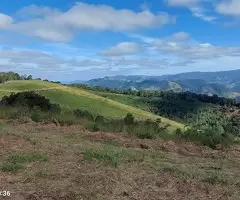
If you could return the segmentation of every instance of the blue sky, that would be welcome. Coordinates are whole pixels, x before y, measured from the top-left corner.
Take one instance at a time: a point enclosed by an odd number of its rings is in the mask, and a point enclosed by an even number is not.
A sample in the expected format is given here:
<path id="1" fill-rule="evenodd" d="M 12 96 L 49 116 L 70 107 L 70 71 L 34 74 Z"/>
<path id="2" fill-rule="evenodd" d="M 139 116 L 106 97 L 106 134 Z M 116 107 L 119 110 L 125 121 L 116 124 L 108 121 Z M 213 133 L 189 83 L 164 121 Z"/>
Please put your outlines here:
<path id="1" fill-rule="evenodd" d="M 1 0 L 0 15 L 0 71 L 15 71 L 21 74 L 31 74 L 36 77 L 65 81 L 74 80 L 85 80 L 98 77 L 118 75 L 154 75 L 173 74 L 192 71 L 216 71 L 240 69 L 240 42 L 239 38 L 240 32 L 240 0 L 234 0 L 133 0 L 129 1 L 97 0 L 86 0 L 82 1 L 68 0 L 53 1 L 45 0 L 25 0 L 17 1 Z"/>

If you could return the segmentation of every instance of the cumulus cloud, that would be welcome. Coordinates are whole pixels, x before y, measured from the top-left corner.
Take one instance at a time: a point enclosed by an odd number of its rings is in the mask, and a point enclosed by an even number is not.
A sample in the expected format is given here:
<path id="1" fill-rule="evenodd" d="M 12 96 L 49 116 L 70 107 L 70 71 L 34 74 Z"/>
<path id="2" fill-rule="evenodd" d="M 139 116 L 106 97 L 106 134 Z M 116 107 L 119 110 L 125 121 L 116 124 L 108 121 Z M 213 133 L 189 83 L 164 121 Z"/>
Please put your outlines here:
<path id="1" fill-rule="evenodd" d="M 163 38 L 152 38 L 141 36 L 137 36 L 137 38 L 143 40 L 141 41 L 148 45 L 146 45 L 149 50 L 157 52 L 162 56 L 174 56 L 175 58 L 184 59 L 185 64 L 188 60 L 189 62 L 190 63 L 195 62 L 201 60 L 213 59 L 217 58 L 226 57 L 239 57 L 240 55 L 240 48 L 238 47 L 223 47 L 215 45 L 208 43 L 203 43 L 196 41 L 193 40 L 187 33 L 181 32 L 180 33 L 176 33 L 171 36 Z M 177 35 L 178 41 L 176 38 Z M 181 36 L 180 38 L 178 37 Z M 181 39 L 183 40 L 178 40 Z"/>
<path id="2" fill-rule="evenodd" d="M 240 56 L 240 48 L 234 47 L 223 47 L 215 46 L 209 43 L 180 43 L 168 41 L 156 40 L 153 44 L 157 51 L 158 51 L 164 54 L 168 54 L 175 55 L 179 57 L 182 57 L 193 60 L 217 58 L 227 56 Z"/>
<path id="3" fill-rule="evenodd" d="M 144 10 L 140 12 L 135 12 L 131 10 L 125 9 L 120 10 L 109 6 L 103 5 L 95 5 L 83 3 L 78 3 L 68 10 L 63 12 L 46 7 L 39 7 L 34 5 L 21 9 L 19 12 L 21 16 L 27 15 L 33 17 L 13 23 L 12 23 L 9 29 L 15 31 L 20 32 L 24 34 L 35 36 L 48 40 L 63 41 L 67 41 L 71 39 L 76 32 L 81 31 L 87 30 L 98 31 L 130 31 L 138 29 L 156 27 L 162 26 L 171 23 L 175 23 L 175 17 L 170 16 L 166 13 L 161 13 L 155 14 L 148 10 Z"/>
<path id="4" fill-rule="evenodd" d="M 139 44 L 131 42 L 122 42 L 124 43 L 120 43 L 115 46 L 110 48 L 107 50 L 100 52 L 100 55 L 107 56 L 121 56 L 125 55 L 134 54 L 140 52 L 142 48 Z"/>
<path id="5" fill-rule="evenodd" d="M 172 60 L 170 61 L 161 58 L 143 57 L 130 56 L 130 57 L 121 56 L 113 57 L 104 57 L 96 56 L 86 57 L 81 59 L 73 55 L 70 57 L 63 57 L 60 55 L 53 55 L 50 53 L 38 50 L 26 49 L 6 48 L 0 48 L 0 67 L 1 71 L 11 70 L 16 71 L 33 71 L 34 73 L 39 72 L 49 73 L 56 72 L 66 72 L 66 73 L 83 71 L 88 70 L 98 71 L 100 70 L 104 71 L 109 70 L 116 71 L 136 69 L 160 69 L 172 66 L 179 66 L 182 61 L 176 61 Z"/>
<path id="6" fill-rule="evenodd" d="M 221 2 L 216 6 L 216 11 L 221 14 L 235 16 L 240 16 L 240 1 L 238 0 L 225 0 Z"/>
<path id="7" fill-rule="evenodd" d="M 9 16 L 2 13 L 0 13 L 0 29 L 5 28 L 6 28 L 13 22 L 13 18 Z"/>

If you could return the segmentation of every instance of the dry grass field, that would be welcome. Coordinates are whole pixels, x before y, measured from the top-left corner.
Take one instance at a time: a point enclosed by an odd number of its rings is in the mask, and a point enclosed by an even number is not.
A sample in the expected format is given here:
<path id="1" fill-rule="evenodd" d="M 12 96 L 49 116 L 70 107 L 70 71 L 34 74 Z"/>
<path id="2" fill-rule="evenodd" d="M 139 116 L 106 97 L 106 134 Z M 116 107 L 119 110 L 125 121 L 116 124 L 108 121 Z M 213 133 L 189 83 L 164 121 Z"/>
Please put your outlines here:
<path id="1" fill-rule="evenodd" d="M 212 150 L 206 147 L 196 146 L 190 143 L 165 141 L 159 139 L 151 140 L 142 140 L 130 135 L 98 132 L 92 133 L 85 130 L 81 126 L 58 127 L 53 124 L 44 125 L 32 122 L 22 123 L 15 121 L 1 121 L 0 126 L 0 190 L 7 190 L 11 192 L 11 196 L 4 199 L 23 200 L 93 200 L 171 200 L 204 200 L 209 199 L 216 200 L 239 199 L 240 193 L 240 149 L 238 145 L 225 150 Z"/>

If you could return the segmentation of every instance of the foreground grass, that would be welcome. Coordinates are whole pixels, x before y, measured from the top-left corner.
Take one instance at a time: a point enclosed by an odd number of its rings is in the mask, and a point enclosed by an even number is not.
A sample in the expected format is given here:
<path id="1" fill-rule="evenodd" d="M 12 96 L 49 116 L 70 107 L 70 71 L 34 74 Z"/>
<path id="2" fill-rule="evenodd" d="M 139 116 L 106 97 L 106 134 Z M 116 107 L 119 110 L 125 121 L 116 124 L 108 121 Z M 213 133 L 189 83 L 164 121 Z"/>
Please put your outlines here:
<path id="1" fill-rule="evenodd" d="M 111 145 L 104 145 L 102 148 L 98 149 L 89 149 L 84 152 L 84 160 L 91 161 L 96 161 L 110 166 L 117 167 L 121 164 L 126 163 L 135 162 L 139 162 L 144 159 L 144 154 L 140 153 L 142 152 L 134 151 L 130 151 L 122 148 L 118 148 Z"/>
<path id="2" fill-rule="evenodd" d="M 25 164 L 38 161 L 40 162 L 44 162 L 48 161 L 48 157 L 47 156 L 42 154 L 38 152 L 34 152 L 32 153 L 23 153 L 25 154 L 16 153 L 8 156 L 6 160 L 3 163 L 0 169 L 2 170 L 0 171 L 6 172 L 17 171 L 24 168 L 25 166 Z"/>
<path id="3" fill-rule="evenodd" d="M 216 199 L 239 199 L 240 169 L 239 152 L 230 149 L 226 152 L 222 151 L 214 151 L 205 148 L 204 152 L 198 151 L 199 147 L 192 146 L 189 150 L 187 144 L 173 144 L 157 140 L 140 140 L 123 134 L 82 132 L 80 126 L 68 127 L 58 127 L 51 125 L 29 124 L 3 124 L 2 127 L 8 132 L 0 134 L 1 156 L 1 166 L 5 166 L 0 174 L 1 183 L 10 190 L 13 191 L 12 199 L 43 199 L 47 196 L 51 199 L 66 199 L 70 200 L 81 199 L 141 199 L 145 200 L 162 198 L 165 199 L 197 199 L 204 200 L 213 197 Z M 166 149 L 160 151 L 162 143 Z M 31 143 L 32 137 L 36 143 Z"/>

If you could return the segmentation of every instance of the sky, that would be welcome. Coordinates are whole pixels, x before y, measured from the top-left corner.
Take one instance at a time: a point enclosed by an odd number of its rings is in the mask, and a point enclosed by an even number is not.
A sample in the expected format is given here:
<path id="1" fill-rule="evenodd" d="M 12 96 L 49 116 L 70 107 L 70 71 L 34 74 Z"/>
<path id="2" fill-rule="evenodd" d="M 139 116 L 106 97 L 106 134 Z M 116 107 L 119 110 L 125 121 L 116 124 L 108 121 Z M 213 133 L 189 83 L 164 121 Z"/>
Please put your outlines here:
<path id="1" fill-rule="evenodd" d="M 157 75 L 174 74 L 195 71 L 220 71 L 240 69 L 240 0 L 120 0 L 85 0 L 81 1 L 69 0 L 1 0 L 0 11 L 0 71 L 13 71 L 22 74 L 28 74 L 45 79 L 62 81 L 83 80 L 107 76 L 122 75 Z"/>

